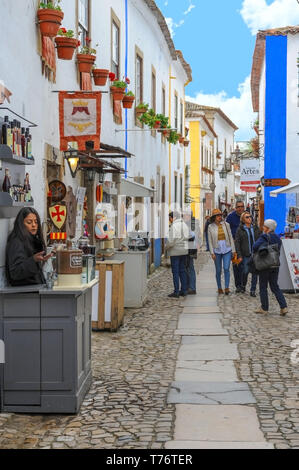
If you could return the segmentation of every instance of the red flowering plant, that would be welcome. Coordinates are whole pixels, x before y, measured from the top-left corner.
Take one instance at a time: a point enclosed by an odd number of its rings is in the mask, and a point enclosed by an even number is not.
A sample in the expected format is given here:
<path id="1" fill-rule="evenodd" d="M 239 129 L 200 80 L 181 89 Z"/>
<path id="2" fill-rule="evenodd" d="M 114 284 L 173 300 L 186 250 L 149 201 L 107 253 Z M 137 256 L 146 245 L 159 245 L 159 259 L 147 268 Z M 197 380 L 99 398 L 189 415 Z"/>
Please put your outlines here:
<path id="1" fill-rule="evenodd" d="M 85 46 L 82 46 L 79 53 L 82 54 L 92 55 L 96 55 L 97 52 L 96 49 L 91 47 L 91 39 L 87 37 L 85 40 L 86 44 Z M 98 43 L 94 46 L 97 47 L 98 47 L 99 44 Z"/>
<path id="2" fill-rule="evenodd" d="M 59 37 L 63 37 L 72 39 L 76 39 L 74 37 L 74 31 L 72 30 L 67 30 L 67 29 L 63 27 L 59 29 L 58 34 Z M 81 43 L 78 39 L 77 41 L 77 47 L 80 47 L 81 45 Z"/>
<path id="3" fill-rule="evenodd" d="M 130 84 L 130 79 L 126 77 L 122 81 L 118 80 L 115 80 L 116 77 L 114 73 L 110 73 L 109 76 L 109 77 L 112 82 L 112 86 L 119 88 L 125 89 L 128 87 L 126 86 Z"/>

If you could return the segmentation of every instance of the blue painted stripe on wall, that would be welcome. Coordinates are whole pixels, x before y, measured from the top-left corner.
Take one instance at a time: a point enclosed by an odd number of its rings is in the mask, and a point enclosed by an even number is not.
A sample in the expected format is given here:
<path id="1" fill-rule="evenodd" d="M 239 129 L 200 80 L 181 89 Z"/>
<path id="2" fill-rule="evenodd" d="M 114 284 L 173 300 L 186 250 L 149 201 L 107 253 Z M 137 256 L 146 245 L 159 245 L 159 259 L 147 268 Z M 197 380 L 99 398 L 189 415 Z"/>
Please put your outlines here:
<path id="1" fill-rule="evenodd" d="M 286 137 L 287 115 L 287 36 L 266 36 L 266 81 L 265 114 L 265 178 L 269 179 L 274 178 L 284 178 L 286 175 Z M 283 232 L 285 225 L 286 203 L 286 199 L 285 195 L 281 195 L 276 198 L 270 198 L 270 191 L 276 188 L 265 188 L 265 218 L 274 218 L 278 224 L 277 233 Z"/>

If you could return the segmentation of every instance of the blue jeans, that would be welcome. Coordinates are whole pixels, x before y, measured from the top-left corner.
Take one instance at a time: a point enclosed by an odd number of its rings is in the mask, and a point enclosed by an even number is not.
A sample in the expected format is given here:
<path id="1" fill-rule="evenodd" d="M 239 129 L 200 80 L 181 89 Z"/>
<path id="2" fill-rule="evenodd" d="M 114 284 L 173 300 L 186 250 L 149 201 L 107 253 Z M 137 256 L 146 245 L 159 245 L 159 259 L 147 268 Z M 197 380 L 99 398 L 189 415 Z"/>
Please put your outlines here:
<path id="1" fill-rule="evenodd" d="M 235 282 L 235 285 L 236 289 L 241 288 L 242 288 L 242 269 L 241 262 L 239 265 L 235 264 L 233 266 L 233 270 Z"/>
<path id="2" fill-rule="evenodd" d="M 246 287 L 249 273 L 249 269 L 248 265 L 250 258 L 251 257 L 244 257 L 242 263 L 241 262 L 242 270 L 242 286 L 245 290 Z M 255 293 L 256 289 L 258 277 L 257 274 L 252 274 L 251 282 L 251 286 L 250 291 Z"/>
<path id="3" fill-rule="evenodd" d="M 194 260 L 191 256 L 187 256 L 187 263 L 186 267 L 187 275 L 187 281 L 188 289 L 191 289 L 192 291 L 196 291 L 196 275 L 194 267 Z"/>
<path id="4" fill-rule="evenodd" d="M 205 235 L 206 243 L 206 251 L 210 251 L 209 246 L 208 234 L 206 231 Z"/>
<path id="5" fill-rule="evenodd" d="M 227 253 L 223 255 L 224 254 L 217 254 L 215 253 L 216 258 L 215 262 L 216 272 L 216 278 L 218 289 L 222 289 L 221 281 L 222 267 L 222 261 L 223 263 L 224 274 L 225 280 L 225 289 L 228 289 L 230 284 L 230 266 L 232 258 L 232 253 L 231 251 Z"/>
<path id="6" fill-rule="evenodd" d="M 265 311 L 269 311 L 269 305 L 268 292 L 267 288 L 269 283 L 271 290 L 275 296 L 279 304 L 281 309 L 286 308 L 287 306 L 286 300 L 283 294 L 278 285 L 278 280 L 279 270 L 274 270 L 272 271 L 262 271 L 259 273 L 260 289 L 260 296 L 262 309 Z"/>
<path id="7" fill-rule="evenodd" d="M 180 282 L 181 284 L 181 292 L 186 294 L 188 289 L 187 284 L 187 280 L 186 265 L 187 255 L 183 256 L 171 256 L 171 265 L 173 277 L 174 291 L 178 295 L 180 291 Z"/>

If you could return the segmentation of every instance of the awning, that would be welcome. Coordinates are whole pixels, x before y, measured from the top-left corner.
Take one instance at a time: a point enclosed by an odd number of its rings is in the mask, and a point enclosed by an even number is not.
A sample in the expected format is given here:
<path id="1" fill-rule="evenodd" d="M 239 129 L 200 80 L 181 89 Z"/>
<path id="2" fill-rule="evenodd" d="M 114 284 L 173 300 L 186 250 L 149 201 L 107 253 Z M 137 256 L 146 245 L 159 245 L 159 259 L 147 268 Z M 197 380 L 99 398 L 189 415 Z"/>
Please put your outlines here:
<path id="1" fill-rule="evenodd" d="M 299 193 L 299 183 L 293 183 L 291 184 L 287 185 L 289 186 L 282 187 L 279 189 L 271 191 L 270 194 L 271 197 L 277 197 L 278 194 L 286 194 Z"/>
<path id="2" fill-rule="evenodd" d="M 154 197 L 155 191 L 154 189 L 145 186 L 141 184 L 130 181 L 126 179 L 122 178 L 120 184 L 119 195 L 134 197 Z"/>

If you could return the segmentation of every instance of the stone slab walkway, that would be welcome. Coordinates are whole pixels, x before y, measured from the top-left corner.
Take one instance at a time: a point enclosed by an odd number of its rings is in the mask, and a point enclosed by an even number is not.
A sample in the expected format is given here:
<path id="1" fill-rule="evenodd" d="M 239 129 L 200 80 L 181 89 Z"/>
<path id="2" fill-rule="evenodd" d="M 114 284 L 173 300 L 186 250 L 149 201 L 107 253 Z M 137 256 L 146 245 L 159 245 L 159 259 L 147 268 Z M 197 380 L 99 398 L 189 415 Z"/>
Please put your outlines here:
<path id="1" fill-rule="evenodd" d="M 181 343 L 178 353 L 175 376 L 175 380 L 172 384 L 167 398 L 168 404 L 176 404 L 176 414 L 174 434 L 174 440 L 166 443 L 165 448 L 172 449 L 269 449 L 274 448 L 273 444 L 267 442 L 261 430 L 255 406 L 256 400 L 251 391 L 248 383 L 239 381 L 237 371 L 234 362 L 240 359 L 237 345 L 230 342 L 227 330 L 223 326 L 223 316 L 219 307 L 215 284 L 211 280 L 215 277 L 213 263 L 210 261 L 199 274 L 197 282 L 197 295 L 188 297 L 182 301 L 183 313 L 179 316 L 178 328 L 175 333 L 181 336 Z"/>

